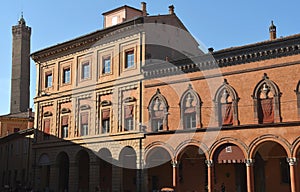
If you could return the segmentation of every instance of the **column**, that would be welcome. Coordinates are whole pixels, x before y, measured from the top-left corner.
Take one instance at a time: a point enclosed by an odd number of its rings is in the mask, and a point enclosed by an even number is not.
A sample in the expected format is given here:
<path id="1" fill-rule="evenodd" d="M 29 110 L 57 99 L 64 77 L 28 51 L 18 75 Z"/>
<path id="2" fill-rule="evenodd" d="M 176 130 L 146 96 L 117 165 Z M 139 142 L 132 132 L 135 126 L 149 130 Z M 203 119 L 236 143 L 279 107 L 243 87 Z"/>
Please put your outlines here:
<path id="1" fill-rule="evenodd" d="M 177 171 L 178 163 L 176 160 L 173 160 L 171 161 L 173 173 L 173 180 L 172 184 L 173 182 L 173 187 L 176 192 L 177 190 L 176 191 L 177 188 L 177 176 L 178 172 L 177 174 L 178 169 Z"/>
<path id="2" fill-rule="evenodd" d="M 296 186 L 296 176 L 295 172 L 296 170 L 297 158 L 293 158 L 294 157 L 290 158 L 287 158 L 287 162 L 289 163 L 290 169 L 290 176 L 291 188 L 291 192 L 295 192 L 297 191 Z"/>
<path id="3" fill-rule="evenodd" d="M 213 192 L 214 190 L 214 173 L 213 160 L 205 160 L 205 162 L 208 168 L 208 187 L 207 185 L 208 192 Z"/>
<path id="4" fill-rule="evenodd" d="M 254 159 L 246 159 L 246 164 L 247 180 L 247 192 L 254 192 L 254 171 L 253 169 Z"/>

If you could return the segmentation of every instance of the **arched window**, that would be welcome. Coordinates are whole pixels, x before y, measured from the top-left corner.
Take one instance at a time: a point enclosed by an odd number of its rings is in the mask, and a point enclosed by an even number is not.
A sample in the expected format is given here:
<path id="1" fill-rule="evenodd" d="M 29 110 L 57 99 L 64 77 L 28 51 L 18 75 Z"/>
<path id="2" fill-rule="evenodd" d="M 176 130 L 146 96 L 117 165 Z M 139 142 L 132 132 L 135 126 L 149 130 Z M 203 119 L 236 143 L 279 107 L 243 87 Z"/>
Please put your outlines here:
<path id="1" fill-rule="evenodd" d="M 227 80 L 225 78 L 224 81 L 220 88 L 217 91 L 215 95 L 214 101 L 215 105 L 216 119 L 218 122 L 219 126 L 226 125 L 237 125 L 239 124 L 238 115 L 238 101 L 239 99 L 237 94 L 234 88 L 228 84 Z"/>
<path id="2" fill-rule="evenodd" d="M 149 114 L 149 123 L 152 131 L 156 132 L 157 131 L 167 130 L 168 128 L 168 109 L 169 107 L 167 101 L 163 95 L 161 94 L 159 89 L 157 89 L 157 91 L 155 95 L 151 98 L 148 108 Z"/>
<path id="3" fill-rule="evenodd" d="M 298 118 L 300 118 L 300 82 L 299 80 L 295 91 L 297 98 L 297 106 L 298 114 Z"/>
<path id="4" fill-rule="evenodd" d="M 189 129 L 194 128 L 201 127 L 201 119 L 200 108 L 202 104 L 201 100 L 198 94 L 193 89 L 190 83 L 188 87 L 188 88 L 183 94 L 180 101 L 181 117 L 181 124 L 184 130 L 185 129 Z"/>
<path id="5" fill-rule="evenodd" d="M 278 87 L 273 81 L 269 80 L 269 78 L 266 73 L 265 73 L 262 79 L 256 86 L 252 95 L 254 103 L 254 118 L 259 124 L 268 123 L 272 123 L 281 122 L 280 109 L 280 98 L 281 94 L 279 89 Z"/>

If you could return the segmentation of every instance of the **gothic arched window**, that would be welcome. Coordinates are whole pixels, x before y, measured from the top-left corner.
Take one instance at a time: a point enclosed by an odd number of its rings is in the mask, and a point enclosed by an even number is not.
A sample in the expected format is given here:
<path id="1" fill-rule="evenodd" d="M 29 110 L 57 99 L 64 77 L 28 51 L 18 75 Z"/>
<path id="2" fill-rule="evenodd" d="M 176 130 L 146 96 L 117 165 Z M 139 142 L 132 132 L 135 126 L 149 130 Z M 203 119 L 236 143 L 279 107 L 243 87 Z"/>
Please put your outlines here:
<path id="1" fill-rule="evenodd" d="M 238 115 L 238 101 L 239 99 L 237 94 L 234 88 L 228 84 L 227 80 L 225 78 L 223 83 L 216 92 L 214 100 L 215 105 L 216 119 L 218 122 L 219 126 L 226 125 L 237 125 L 239 124 Z"/>
<path id="2" fill-rule="evenodd" d="M 151 98 L 148 108 L 149 112 L 149 120 L 150 126 L 152 131 L 156 132 L 158 131 L 167 130 L 168 124 L 168 109 L 169 107 L 167 101 L 163 95 L 161 94 L 159 89 L 157 89 L 157 91 L 155 95 Z"/>
<path id="3" fill-rule="evenodd" d="M 281 94 L 278 87 L 273 81 L 269 80 L 269 78 L 266 73 L 265 73 L 262 80 L 257 84 L 252 95 L 254 103 L 254 118 L 259 124 L 268 123 L 272 123 L 281 122 L 280 109 L 280 98 Z"/>
<path id="4" fill-rule="evenodd" d="M 297 98 L 297 103 L 298 117 L 300 117 L 300 82 L 299 80 L 295 91 Z"/>
<path id="5" fill-rule="evenodd" d="M 181 124 L 184 130 L 185 129 L 189 129 L 194 128 L 201 127 L 201 119 L 200 108 L 202 103 L 200 98 L 198 94 L 193 89 L 190 83 L 188 88 L 183 94 L 180 101 L 181 117 Z"/>

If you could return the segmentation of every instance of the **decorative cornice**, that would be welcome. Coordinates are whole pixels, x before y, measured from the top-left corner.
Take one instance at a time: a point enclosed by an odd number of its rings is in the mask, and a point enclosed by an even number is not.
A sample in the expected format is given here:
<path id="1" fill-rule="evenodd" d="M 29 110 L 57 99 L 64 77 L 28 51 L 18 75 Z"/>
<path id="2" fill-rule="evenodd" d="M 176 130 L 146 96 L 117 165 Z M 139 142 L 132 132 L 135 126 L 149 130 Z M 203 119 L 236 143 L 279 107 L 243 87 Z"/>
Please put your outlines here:
<path id="1" fill-rule="evenodd" d="M 146 78 L 151 78 L 162 77 L 168 75 L 173 75 L 206 70 L 222 67 L 237 65 L 265 60 L 283 57 L 293 55 L 300 54 L 300 34 L 287 37 L 278 39 L 272 41 L 268 41 L 237 47 L 226 49 L 192 58 L 185 59 L 178 61 L 170 63 L 164 62 L 152 64 L 151 63 L 147 64 L 143 67 L 143 73 Z"/>
<path id="2" fill-rule="evenodd" d="M 142 23 L 144 18 L 140 17 L 118 25 L 96 31 L 91 33 L 71 40 L 60 44 L 49 47 L 33 53 L 31 54 L 31 58 L 36 62 L 47 57 L 49 57 L 57 54 L 61 54 L 72 49 L 77 51 L 79 51 L 75 49 L 82 48 L 88 46 L 97 45 L 97 41 L 101 40 L 114 35 L 121 34 L 125 31 L 131 30 L 133 28 L 137 26 L 135 25 Z"/>

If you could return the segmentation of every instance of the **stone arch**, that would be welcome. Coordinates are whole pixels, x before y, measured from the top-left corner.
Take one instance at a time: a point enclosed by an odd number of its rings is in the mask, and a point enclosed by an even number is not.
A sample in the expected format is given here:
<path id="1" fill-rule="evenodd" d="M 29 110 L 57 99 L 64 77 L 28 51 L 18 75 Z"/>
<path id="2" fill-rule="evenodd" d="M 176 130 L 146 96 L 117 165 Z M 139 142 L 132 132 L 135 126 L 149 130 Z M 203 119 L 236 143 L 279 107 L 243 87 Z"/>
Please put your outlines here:
<path id="1" fill-rule="evenodd" d="M 261 144 L 265 142 L 274 142 L 282 146 L 286 153 L 289 158 L 291 155 L 291 146 L 288 141 L 283 138 L 280 137 L 275 135 L 264 135 L 262 136 L 261 136 L 252 141 L 250 145 L 249 146 L 248 155 L 249 159 L 253 159 L 254 156 L 256 152 L 260 145 Z"/>
<path id="2" fill-rule="evenodd" d="M 200 97 L 198 93 L 193 89 L 191 84 L 189 84 L 188 88 L 182 95 L 180 101 L 180 119 L 181 125 L 183 129 L 190 128 L 198 128 L 202 127 L 201 118 L 201 110 L 202 102 Z"/>
<path id="3" fill-rule="evenodd" d="M 247 153 L 248 149 L 247 145 L 242 142 L 241 140 L 234 138 L 229 137 L 225 137 L 217 141 L 210 147 L 209 154 L 209 159 L 212 160 L 217 149 L 221 146 L 225 144 L 229 144 L 228 143 L 238 146 L 242 151 L 245 158 L 246 160 L 247 156 Z"/>
<path id="4" fill-rule="evenodd" d="M 291 157 L 296 157 L 298 152 L 300 152 L 300 137 L 297 137 L 299 138 L 295 138 L 297 139 L 293 142 L 291 150 Z"/>
<path id="5" fill-rule="evenodd" d="M 227 78 L 226 80 L 225 78 L 223 83 L 218 89 L 213 100 L 215 105 L 215 118 L 218 122 L 219 126 L 226 125 L 239 125 L 238 112 L 238 104 L 239 98 L 237 93 L 233 87 L 227 82 Z"/>
<path id="6" fill-rule="evenodd" d="M 252 96 L 253 100 L 254 112 L 254 120 L 258 122 L 259 123 L 276 123 L 281 122 L 282 118 L 281 119 L 280 102 L 281 93 L 278 86 L 272 81 L 269 78 L 265 72 L 262 80 L 258 83 L 254 89 Z"/>
<path id="7" fill-rule="evenodd" d="M 151 129 L 151 131 L 158 131 L 167 130 L 168 128 L 168 111 L 169 107 L 168 103 L 166 99 L 161 93 L 159 89 L 157 89 L 156 93 L 153 95 L 150 101 L 148 106 L 149 118 L 149 126 Z"/>
<path id="8" fill-rule="evenodd" d="M 193 140 L 188 140 L 183 142 L 176 148 L 174 156 L 174 160 L 178 160 L 179 156 L 186 147 L 191 146 L 195 146 L 199 148 L 204 154 L 207 160 L 209 156 L 208 152 L 208 148 L 205 144 L 200 142 L 200 141 L 195 140 L 191 139 Z"/>

